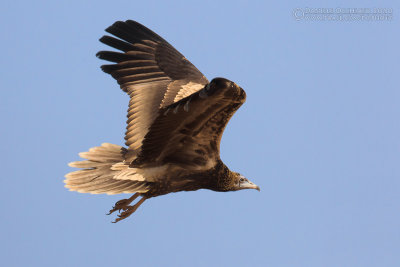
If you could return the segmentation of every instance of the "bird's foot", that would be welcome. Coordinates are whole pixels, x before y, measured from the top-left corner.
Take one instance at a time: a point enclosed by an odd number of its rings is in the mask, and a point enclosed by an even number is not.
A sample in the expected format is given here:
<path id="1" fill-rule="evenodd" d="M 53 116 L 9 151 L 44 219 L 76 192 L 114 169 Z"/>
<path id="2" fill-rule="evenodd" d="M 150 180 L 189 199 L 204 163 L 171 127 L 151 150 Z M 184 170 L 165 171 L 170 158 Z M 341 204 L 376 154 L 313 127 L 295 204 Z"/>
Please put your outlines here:
<path id="1" fill-rule="evenodd" d="M 118 216 L 113 223 L 116 223 L 122 220 L 127 218 L 128 217 L 137 210 L 142 203 L 147 199 L 146 197 L 142 197 L 135 205 L 131 206 L 127 206 L 123 208 L 123 212 L 118 215 Z"/>
<path id="2" fill-rule="evenodd" d="M 123 199 L 116 202 L 112 209 L 111 209 L 107 215 L 109 215 L 116 211 L 124 210 L 124 211 L 130 207 L 129 204 L 137 198 L 140 194 L 138 193 L 134 194 L 134 195 L 127 199 Z"/>

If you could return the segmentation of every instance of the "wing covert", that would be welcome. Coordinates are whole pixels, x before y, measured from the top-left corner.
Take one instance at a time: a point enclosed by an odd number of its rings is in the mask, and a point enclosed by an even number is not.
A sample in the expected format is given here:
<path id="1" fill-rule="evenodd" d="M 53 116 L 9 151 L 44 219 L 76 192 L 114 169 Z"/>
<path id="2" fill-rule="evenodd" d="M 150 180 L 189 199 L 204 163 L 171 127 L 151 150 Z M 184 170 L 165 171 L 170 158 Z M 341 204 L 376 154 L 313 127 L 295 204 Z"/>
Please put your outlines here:
<path id="1" fill-rule="evenodd" d="M 136 160 L 131 163 L 131 167 L 172 163 L 191 169 L 202 170 L 212 168 L 219 158 L 219 150 L 221 138 L 224 130 L 228 122 L 235 112 L 245 101 L 246 95 L 243 89 L 228 80 L 220 78 L 216 78 L 211 83 L 201 90 L 167 107 L 162 108 L 144 139 L 141 152 Z M 223 86 L 229 83 L 229 86 Z"/>

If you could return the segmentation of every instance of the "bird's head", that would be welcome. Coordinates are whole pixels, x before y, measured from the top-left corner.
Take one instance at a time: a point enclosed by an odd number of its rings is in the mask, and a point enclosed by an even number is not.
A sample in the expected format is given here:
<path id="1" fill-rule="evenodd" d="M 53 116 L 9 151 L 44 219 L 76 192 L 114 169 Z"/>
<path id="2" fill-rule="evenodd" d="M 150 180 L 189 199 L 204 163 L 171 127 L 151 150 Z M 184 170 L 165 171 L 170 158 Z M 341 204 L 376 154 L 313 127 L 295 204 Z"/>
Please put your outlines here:
<path id="1" fill-rule="evenodd" d="M 240 173 L 234 172 L 234 191 L 245 189 L 255 189 L 259 191 L 260 191 L 260 187 L 250 181 L 242 175 Z"/>

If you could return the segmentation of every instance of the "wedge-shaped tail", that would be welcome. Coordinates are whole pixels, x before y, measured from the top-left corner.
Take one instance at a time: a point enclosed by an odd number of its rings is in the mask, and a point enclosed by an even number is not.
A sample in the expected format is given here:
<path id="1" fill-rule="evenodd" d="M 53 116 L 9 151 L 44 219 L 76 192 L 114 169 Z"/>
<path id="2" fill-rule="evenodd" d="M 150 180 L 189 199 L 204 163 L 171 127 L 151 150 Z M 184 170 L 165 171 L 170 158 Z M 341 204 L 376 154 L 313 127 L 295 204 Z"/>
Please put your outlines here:
<path id="1" fill-rule="evenodd" d="M 147 182 L 140 181 L 122 180 L 113 178 L 130 166 L 123 164 L 124 156 L 128 151 L 124 148 L 115 144 L 103 143 L 100 147 L 91 148 L 88 152 L 83 152 L 78 155 L 83 158 L 88 160 L 72 162 L 68 166 L 83 169 L 66 174 L 65 187 L 70 189 L 70 191 L 77 191 L 83 193 L 100 194 L 104 193 L 110 195 L 124 193 L 146 193 L 149 188 Z"/>

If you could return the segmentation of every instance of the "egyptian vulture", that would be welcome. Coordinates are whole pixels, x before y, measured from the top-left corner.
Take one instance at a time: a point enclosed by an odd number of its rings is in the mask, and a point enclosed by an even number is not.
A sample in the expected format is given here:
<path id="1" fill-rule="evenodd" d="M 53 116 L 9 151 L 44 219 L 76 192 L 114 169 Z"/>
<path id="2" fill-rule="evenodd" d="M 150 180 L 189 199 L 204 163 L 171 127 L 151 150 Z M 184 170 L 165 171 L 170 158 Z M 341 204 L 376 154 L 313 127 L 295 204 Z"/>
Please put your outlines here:
<path id="1" fill-rule="evenodd" d="M 235 83 L 223 78 L 214 78 L 211 82 L 177 50 L 161 37 L 149 29 L 135 21 L 116 22 L 105 30 L 113 36 L 104 35 L 99 41 L 120 51 L 101 51 L 96 54 L 98 58 L 112 63 L 100 67 L 104 72 L 110 74 L 130 97 L 125 141 L 126 147 L 106 143 L 79 154 L 84 160 L 70 163 L 69 166 L 81 169 L 66 175 L 65 186 L 73 191 L 96 194 L 133 194 L 131 198 L 119 200 L 109 213 L 120 212 L 115 222 L 128 218 L 146 199 L 174 192 L 207 189 L 221 192 L 260 188 L 239 173 L 231 171 L 220 159 L 220 143 L 223 132 L 229 120 L 238 108 L 245 102 L 246 96 L 245 91 Z M 136 204 L 130 205 L 137 197 L 142 197 Z"/>

